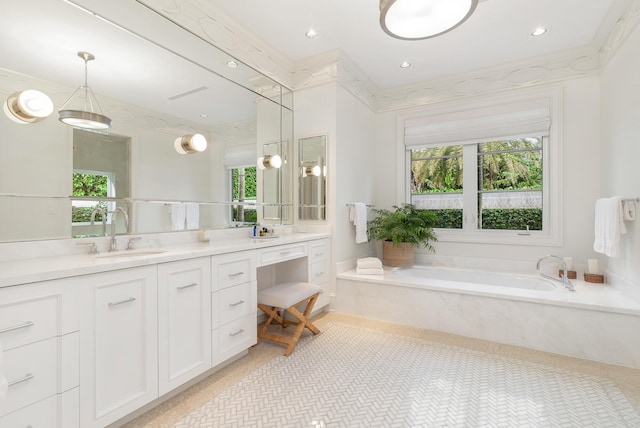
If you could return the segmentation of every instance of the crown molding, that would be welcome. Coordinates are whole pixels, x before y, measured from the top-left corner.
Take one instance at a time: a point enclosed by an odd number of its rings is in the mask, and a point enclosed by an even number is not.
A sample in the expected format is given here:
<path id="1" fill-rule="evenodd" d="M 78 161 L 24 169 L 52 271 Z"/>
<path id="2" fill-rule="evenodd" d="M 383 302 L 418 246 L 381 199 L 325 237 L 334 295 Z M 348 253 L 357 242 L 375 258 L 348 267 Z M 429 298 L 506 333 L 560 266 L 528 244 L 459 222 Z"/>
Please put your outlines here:
<path id="1" fill-rule="evenodd" d="M 615 53 L 635 28 L 640 20 L 640 0 L 630 0 L 626 11 L 622 14 L 609 31 L 605 41 L 601 45 L 598 52 L 600 56 L 601 66 L 605 67 L 609 60 L 613 57 Z"/>

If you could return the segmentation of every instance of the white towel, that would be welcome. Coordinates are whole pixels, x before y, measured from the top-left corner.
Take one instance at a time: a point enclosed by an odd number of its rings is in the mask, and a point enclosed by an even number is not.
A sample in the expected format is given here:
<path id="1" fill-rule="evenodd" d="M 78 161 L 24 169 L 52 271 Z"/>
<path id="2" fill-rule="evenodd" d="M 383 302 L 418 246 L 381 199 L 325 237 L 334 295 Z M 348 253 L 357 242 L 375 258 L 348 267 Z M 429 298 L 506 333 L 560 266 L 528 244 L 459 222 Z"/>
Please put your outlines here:
<path id="1" fill-rule="evenodd" d="M 184 230 L 185 226 L 186 210 L 184 204 L 180 203 L 170 203 L 170 208 L 171 226 L 172 230 Z"/>
<path id="2" fill-rule="evenodd" d="M 597 252 L 614 258 L 619 256 L 620 248 L 621 235 L 626 233 L 626 228 L 623 221 L 622 201 L 622 197 L 614 197 L 610 198 L 601 198 L 596 201 L 595 210 L 595 224 L 594 233 L 595 237 L 593 249 Z"/>
<path id="3" fill-rule="evenodd" d="M 382 268 L 356 268 L 356 273 L 360 275 L 384 275 L 384 269 Z"/>
<path id="4" fill-rule="evenodd" d="M 186 203 L 186 229 L 199 229 L 199 217 L 200 205 L 197 203 Z"/>
<path id="5" fill-rule="evenodd" d="M 3 350 L 1 340 L 0 342 L 0 403 L 6 396 L 6 395 L 8 388 L 8 383 L 6 378 L 4 375 L 2 364 L 2 358 Z"/>
<path id="6" fill-rule="evenodd" d="M 351 209 L 349 215 L 351 220 L 355 226 L 356 232 L 355 243 L 363 243 L 368 242 L 367 233 L 367 208 L 365 203 L 359 202 L 354 202 L 352 211 Z"/>
<path id="7" fill-rule="evenodd" d="M 632 200 L 628 200 L 623 202 L 623 220 L 628 221 L 634 221 L 636 217 L 636 202 Z"/>
<path id="8" fill-rule="evenodd" d="M 382 268 L 382 264 L 381 260 L 375 257 L 368 257 L 364 258 L 359 258 L 357 261 L 357 268 L 371 269 L 371 268 L 375 269 L 380 268 Z"/>

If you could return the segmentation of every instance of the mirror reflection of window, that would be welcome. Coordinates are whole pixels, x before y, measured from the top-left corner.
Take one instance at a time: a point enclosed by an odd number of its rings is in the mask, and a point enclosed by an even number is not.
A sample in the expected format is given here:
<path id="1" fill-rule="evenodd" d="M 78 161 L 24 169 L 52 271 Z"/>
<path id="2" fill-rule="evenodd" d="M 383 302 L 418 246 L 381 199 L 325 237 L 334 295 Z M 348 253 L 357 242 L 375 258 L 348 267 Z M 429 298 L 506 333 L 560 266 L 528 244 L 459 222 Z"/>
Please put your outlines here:
<path id="1" fill-rule="evenodd" d="M 233 203 L 238 203 L 232 206 L 231 218 L 234 225 L 255 224 L 257 221 L 257 212 L 255 206 L 257 195 L 257 189 L 256 185 L 257 177 L 257 168 L 254 166 L 250 167 L 242 167 L 230 169 L 232 187 L 231 191 Z M 249 203 L 254 206 L 245 205 Z"/>
<path id="2" fill-rule="evenodd" d="M 300 220 L 325 220 L 326 216 L 326 173 L 327 169 L 326 162 L 326 136 L 322 135 L 299 139 L 299 210 L 298 214 Z"/>

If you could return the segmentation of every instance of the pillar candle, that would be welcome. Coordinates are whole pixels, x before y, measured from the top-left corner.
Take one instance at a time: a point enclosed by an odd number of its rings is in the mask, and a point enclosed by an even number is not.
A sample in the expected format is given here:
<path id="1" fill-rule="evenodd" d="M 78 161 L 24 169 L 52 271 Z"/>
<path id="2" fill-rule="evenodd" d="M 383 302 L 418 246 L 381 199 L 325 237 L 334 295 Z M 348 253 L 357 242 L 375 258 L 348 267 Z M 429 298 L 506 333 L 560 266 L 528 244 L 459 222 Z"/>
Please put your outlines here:
<path id="1" fill-rule="evenodd" d="M 573 270 L 573 258 L 571 257 L 563 257 L 563 259 L 566 265 L 567 270 L 569 271 Z"/>
<path id="2" fill-rule="evenodd" d="M 588 259 L 587 262 L 587 272 L 593 274 L 597 274 L 599 270 L 598 264 L 598 260 L 596 259 Z"/>

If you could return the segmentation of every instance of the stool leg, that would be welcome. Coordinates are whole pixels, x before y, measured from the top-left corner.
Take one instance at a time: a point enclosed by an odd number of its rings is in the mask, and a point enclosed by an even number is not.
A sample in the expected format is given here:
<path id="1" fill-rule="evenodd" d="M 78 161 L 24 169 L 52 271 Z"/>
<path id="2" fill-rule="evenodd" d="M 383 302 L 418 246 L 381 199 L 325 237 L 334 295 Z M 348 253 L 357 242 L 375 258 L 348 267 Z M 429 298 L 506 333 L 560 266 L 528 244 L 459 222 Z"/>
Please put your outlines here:
<path id="1" fill-rule="evenodd" d="M 319 331 L 307 318 L 311 312 L 316 301 L 319 295 L 317 294 L 310 298 L 303 313 L 302 313 L 294 306 L 287 309 L 293 316 L 299 320 L 297 326 L 285 351 L 284 355 L 287 356 L 292 353 L 305 327 L 309 329 L 314 335 L 319 333 Z"/>
<path id="2" fill-rule="evenodd" d="M 260 327 L 258 331 L 258 339 L 264 337 L 269 326 L 272 322 L 277 316 L 276 307 L 270 307 L 262 304 L 258 304 L 258 306 L 267 316 L 267 318 Z"/>

